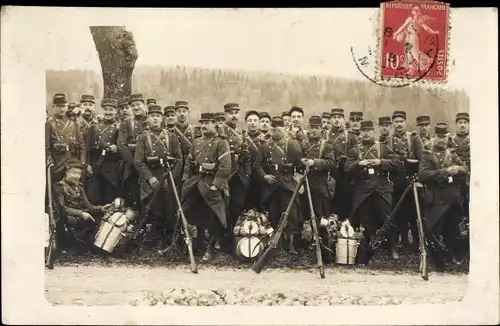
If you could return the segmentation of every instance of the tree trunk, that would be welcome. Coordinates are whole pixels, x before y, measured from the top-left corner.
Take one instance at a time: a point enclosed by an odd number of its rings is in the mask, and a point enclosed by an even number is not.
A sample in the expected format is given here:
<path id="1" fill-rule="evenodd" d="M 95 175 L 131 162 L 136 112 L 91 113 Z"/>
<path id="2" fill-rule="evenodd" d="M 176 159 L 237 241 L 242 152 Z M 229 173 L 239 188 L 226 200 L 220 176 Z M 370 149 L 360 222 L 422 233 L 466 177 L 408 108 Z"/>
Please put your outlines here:
<path id="1" fill-rule="evenodd" d="M 108 98 L 120 99 L 131 95 L 132 85 L 132 75 L 138 55 L 133 35 L 122 26 L 90 26 L 90 30 L 98 53 L 103 75 L 104 90 L 103 97 Z"/>

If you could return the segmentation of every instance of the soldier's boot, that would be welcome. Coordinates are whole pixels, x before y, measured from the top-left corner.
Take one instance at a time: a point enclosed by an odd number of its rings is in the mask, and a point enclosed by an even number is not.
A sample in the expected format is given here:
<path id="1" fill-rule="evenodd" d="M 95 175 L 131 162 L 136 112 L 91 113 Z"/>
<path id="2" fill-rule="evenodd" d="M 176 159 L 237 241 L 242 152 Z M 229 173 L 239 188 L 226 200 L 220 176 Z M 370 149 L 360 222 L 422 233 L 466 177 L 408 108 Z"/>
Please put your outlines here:
<path id="1" fill-rule="evenodd" d="M 208 262 L 212 260 L 214 258 L 215 252 L 215 245 L 217 238 L 216 240 L 215 236 L 211 235 L 208 241 L 206 250 L 201 260 L 204 262 Z"/>
<path id="2" fill-rule="evenodd" d="M 288 240 L 288 249 L 289 253 L 294 255 L 298 254 L 298 253 L 295 247 L 294 239 L 294 235 L 292 234 L 290 234 Z"/>

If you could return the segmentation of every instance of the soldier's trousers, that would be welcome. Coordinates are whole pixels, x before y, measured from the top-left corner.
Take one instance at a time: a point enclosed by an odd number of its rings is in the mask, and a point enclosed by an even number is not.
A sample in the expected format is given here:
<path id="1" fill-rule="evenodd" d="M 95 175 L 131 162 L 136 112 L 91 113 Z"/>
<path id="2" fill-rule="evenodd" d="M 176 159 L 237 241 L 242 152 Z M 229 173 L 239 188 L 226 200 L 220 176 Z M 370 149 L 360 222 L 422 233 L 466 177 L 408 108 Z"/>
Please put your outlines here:
<path id="1" fill-rule="evenodd" d="M 395 223 L 397 228 L 398 234 L 401 235 L 403 244 L 408 244 L 408 231 L 411 230 L 412 238 L 414 242 L 413 242 L 418 248 L 418 243 L 419 239 L 418 236 L 417 219 L 415 202 L 414 197 L 413 190 L 411 189 L 404 198 L 402 203 L 395 217 Z M 392 201 L 392 209 L 396 206 L 398 202 L 401 198 L 407 186 L 405 183 L 396 185 L 396 182 L 395 184 Z M 422 207 L 425 207 L 421 204 L 422 200 L 419 195 L 421 211 L 423 213 Z"/>
<path id="2" fill-rule="evenodd" d="M 242 212 L 244 208 L 245 200 L 245 190 L 243 185 L 237 174 L 229 182 L 229 194 L 230 192 L 227 219 L 228 217 L 228 229 L 232 233 L 233 228 L 238 218 Z"/>
<path id="3" fill-rule="evenodd" d="M 460 218 L 460 210 L 455 206 L 451 206 L 441 217 L 433 227 L 430 233 L 431 242 L 436 242 L 434 238 L 439 240 L 442 236 L 443 243 L 446 248 L 446 253 L 441 249 L 439 244 L 435 245 L 432 251 L 435 258 L 441 262 L 443 258 L 446 260 L 450 260 L 454 257 L 456 257 L 456 247 L 458 232 L 458 225 Z"/>
<path id="4" fill-rule="evenodd" d="M 311 188 L 311 195 L 312 203 L 315 215 L 318 219 L 329 215 L 330 203 L 330 198 L 326 197 L 321 193 Z M 304 220 L 309 220 L 311 214 L 308 200 L 307 193 L 304 193 L 304 202 L 301 202 L 301 206 L 304 218 Z"/>
<path id="5" fill-rule="evenodd" d="M 100 174 L 97 174 L 88 179 L 87 195 L 90 202 L 95 205 L 104 205 L 112 202 L 118 195 L 118 189 L 104 176 Z"/>
<path id="6" fill-rule="evenodd" d="M 379 194 L 374 192 L 358 206 L 351 221 L 355 227 L 360 226 L 364 228 L 364 237 L 363 246 L 367 245 L 370 238 L 374 236 L 376 232 L 382 225 L 389 216 L 391 212 L 391 205 L 383 198 Z M 388 241 L 390 248 L 396 248 L 396 234 L 394 228 L 389 228 L 384 235 Z"/>
<path id="7" fill-rule="evenodd" d="M 167 191 L 162 188 L 155 199 L 151 204 L 151 209 L 148 218 L 148 223 L 152 223 L 154 236 L 165 241 L 166 234 L 171 233 L 175 227 L 177 207 L 172 191 L 169 184 L 169 190 Z M 151 195 L 144 199 L 144 206 L 151 200 L 152 196 Z M 178 228 L 183 226 L 178 225 Z"/>
<path id="8" fill-rule="evenodd" d="M 292 197 L 292 192 L 279 187 L 271 196 L 266 203 L 267 209 L 269 213 L 269 220 L 273 228 L 276 229 L 280 220 L 282 213 L 284 213 Z M 300 205 L 298 199 L 296 199 L 289 213 L 288 222 L 285 229 L 285 234 L 290 235 L 296 235 L 300 234 L 300 230 L 301 214 Z"/>
<path id="9" fill-rule="evenodd" d="M 140 209 L 140 191 L 139 178 L 136 172 L 135 172 L 125 180 L 122 185 L 122 195 L 125 200 L 127 205 L 139 211 Z"/>
<path id="10" fill-rule="evenodd" d="M 260 203 L 262 187 L 262 182 L 256 176 L 252 176 L 249 187 L 245 195 L 244 210 L 249 210 L 254 209 L 260 212 L 264 211 L 263 210 Z"/>
<path id="11" fill-rule="evenodd" d="M 335 191 L 331 207 L 331 212 L 338 215 L 341 220 L 350 216 L 352 208 L 353 196 L 353 192 L 352 185 L 348 176 L 344 173 L 338 175 L 336 184 L 335 185 Z"/>

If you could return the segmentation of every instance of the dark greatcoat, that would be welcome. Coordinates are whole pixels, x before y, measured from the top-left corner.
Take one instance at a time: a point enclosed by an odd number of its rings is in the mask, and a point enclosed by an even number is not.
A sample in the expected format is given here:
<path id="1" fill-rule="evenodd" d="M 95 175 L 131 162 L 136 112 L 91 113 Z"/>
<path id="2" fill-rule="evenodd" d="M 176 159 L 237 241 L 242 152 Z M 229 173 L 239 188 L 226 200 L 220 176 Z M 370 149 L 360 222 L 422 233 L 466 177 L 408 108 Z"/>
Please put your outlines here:
<path id="1" fill-rule="evenodd" d="M 260 148 L 265 142 L 261 136 L 262 134 L 258 131 L 252 134 L 247 132 L 247 146 L 252 166 L 250 177 L 250 182 L 245 196 L 245 200 L 244 209 L 248 210 L 255 209 L 262 211 L 260 200 L 260 196 L 262 188 L 262 181 L 259 177 L 257 173 L 255 168 L 255 164 L 257 159 Z"/>
<path id="2" fill-rule="evenodd" d="M 88 157 L 88 162 L 92 165 L 93 176 L 89 179 L 89 183 L 87 191 L 89 199 L 92 203 L 101 204 L 109 203 L 118 196 L 120 185 L 120 180 L 119 161 L 121 157 L 118 151 L 116 153 L 106 150 L 109 146 L 117 144 L 118 132 L 120 122 L 102 120 L 98 123 L 92 125 L 89 130 L 87 139 Z"/>
<path id="3" fill-rule="evenodd" d="M 393 184 L 388 177 L 388 173 L 397 170 L 401 164 L 394 152 L 384 143 L 367 142 L 363 142 L 355 148 L 351 149 L 348 154 L 347 160 L 345 166 L 346 171 L 350 173 L 354 179 L 353 185 L 354 189 L 351 219 L 352 224 L 359 224 L 364 217 L 357 214 L 357 210 L 360 205 L 371 196 L 376 195 L 380 198 L 385 201 L 388 208 L 388 213 L 390 213 L 390 207 L 392 199 Z M 374 168 L 374 174 L 369 174 L 367 168 L 357 165 L 361 160 L 368 159 L 375 159 L 378 158 L 381 160 L 381 164 Z M 375 216 L 383 220 L 389 216 Z M 379 145 L 380 151 L 376 150 Z"/>
<path id="4" fill-rule="evenodd" d="M 138 207 L 140 200 L 139 188 L 138 173 L 134 166 L 134 156 L 136 145 L 136 140 L 138 135 L 147 128 L 147 114 L 140 117 L 133 116 L 126 119 L 121 123 L 118 135 L 118 149 L 123 160 L 122 180 L 122 192 L 124 198 L 130 202 L 127 204 Z"/>
<path id="5" fill-rule="evenodd" d="M 449 182 L 450 175 L 445 169 L 452 165 L 456 165 L 465 166 L 454 150 L 448 149 L 437 149 L 435 146 L 432 151 L 425 151 L 420 164 L 419 179 L 427 188 L 424 201 L 426 206 L 425 210 L 426 214 L 425 218 L 427 230 L 431 230 L 439 220 L 450 208 L 455 209 L 460 213 L 462 205 L 462 199 L 460 191 L 460 183 L 465 177 L 462 173 L 452 176 L 452 182 Z"/>
<path id="6" fill-rule="evenodd" d="M 207 218 L 207 209 L 211 209 L 224 227 L 227 227 L 226 208 L 226 199 L 229 195 L 227 182 L 231 171 L 231 158 L 229 144 L 226 140 L 214 133 L 195 139 L 191 151 L 186 160 L 182 180 L 182 206 L 190 224 L 198 226 L 203 226 L 209 222 Z M 197 170 L 202 163 L 215 163 L 216 167 L 214 173 L 205 174 L 201 173 Z M 210 185 L 215 185 L 219 190 L 211 190 Z"/>
<path id="7" fill-rule="evenodd" d="M 326 136 L 326 140 L 332 145 L 335 159 L 335 168 L 330 171 L 331 175 L 335 178 L 336 181 L 334 195 L 332 201 L 331 211 L 344 219 L 350 215 L 352 208 L 352 187 L 350 175 L 345 170 L 345 160 L 349 151 L 358 144 L 357 137 L 350 132 L 342 128 L 336 129 L 332 127 L 330 131 Z"/>
<path id="8" fill-rule="evenodd" d="M 45 152 L 47 160 L 51 159 L 54 164 L 52 171 L 52 181 L 55 182 L 62 180 L 65 171 L 65 167 L 69 159 L 75 158 L 79 159 L 84 165 L 86 162 L 86 146 L 80 129 L 77 123 L 73 120 L 69 119 L 65 116 L 54 115 L 47 120 L 45 124 Z"/>
<path id="9" fill-rule="evenodd" d="M 314 163 L 308 175 L 308 179 L 310 188 L 313 206 L 317 217 L 327 216 L 329 213 L 329 202 L 332 197 L 327 183 L 328 173 L 335 168 L 334 165 L 335 160 L 334 157 L 332 144 L 322 139 L 308 139 L 302 143 L 303 158 L 313 159 Z M 304 212 L 310 214 L 309 209 L 309 205 L 305 205 Z"/>

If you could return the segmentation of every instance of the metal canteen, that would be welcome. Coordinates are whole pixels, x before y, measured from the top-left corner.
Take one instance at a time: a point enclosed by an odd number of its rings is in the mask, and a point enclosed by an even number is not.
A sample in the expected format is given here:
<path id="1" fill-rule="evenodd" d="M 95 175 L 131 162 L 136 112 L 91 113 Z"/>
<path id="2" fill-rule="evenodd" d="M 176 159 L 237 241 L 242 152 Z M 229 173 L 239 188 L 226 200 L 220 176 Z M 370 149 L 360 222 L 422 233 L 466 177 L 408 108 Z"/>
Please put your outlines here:
<path id="1" fill-rule="evenodd" d="M 255 257 L 259 255 L 264 248 L 264 245 L 259 238 L 252 236 L 244 237 L 239 240 L 237 245 L 236 252 L 239 257 L 243 259 L 250 259 Z"/>

